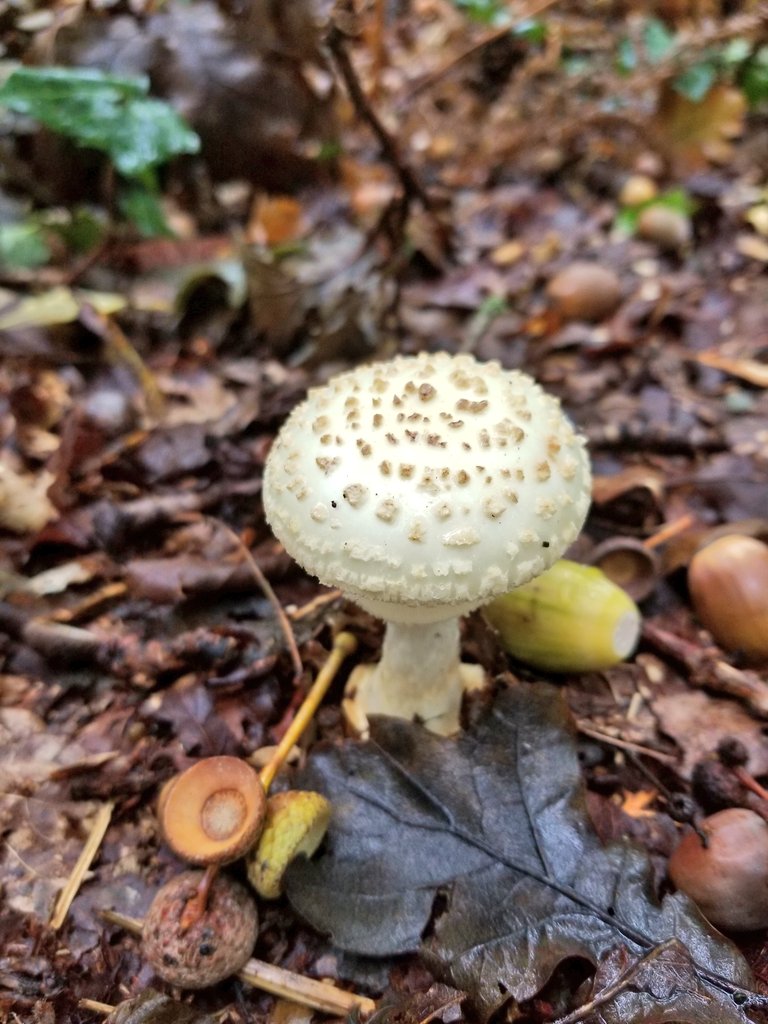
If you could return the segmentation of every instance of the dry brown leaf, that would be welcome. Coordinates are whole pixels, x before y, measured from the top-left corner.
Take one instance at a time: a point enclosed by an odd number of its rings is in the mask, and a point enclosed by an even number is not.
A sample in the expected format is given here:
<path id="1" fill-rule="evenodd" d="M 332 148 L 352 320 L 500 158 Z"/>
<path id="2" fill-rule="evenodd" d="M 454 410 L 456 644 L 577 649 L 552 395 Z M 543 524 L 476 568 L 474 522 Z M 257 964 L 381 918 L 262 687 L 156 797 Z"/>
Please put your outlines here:
<path id="1" fill-rule="evenodd" d="M 623 792 L 621 799 L 621 808 L 624 813 L 634 818 L 653 817 L 655 813 L 653 809 L 653 804 L 658 794 L 655 790 L 641 790 L 633 792 Z"/>
<path id="2" fill-rule="evenodd" d="M 696 102 L 680 94 L 669 81 L 662 87 L 655 119 L 656 127 L 666 145 L 675 157 L 685 166 L 693 168 L 703 166 L 709 161 L 720 162 L 729 155 L 731 150 L 730 141 L 742 133 L 747 106 L 746 98 L 740 90 L 729 85 L 715 84 L 700 101 Z"/>
<path id="3" fill-rule="evenodd" d="M 35 476 L 18 473 L 6 463 L 0 461 L 0 527 L 21 534 L 38 532 L 51 520 L 56 517 L 57 512 L 46 494 L 55 477 L 49 471 L 42 471 Z"/>
<path id="4" fill-rule="evenodd" d="M 268 196 L 261 193 L 255 201 L 247 231 L 248 241 L 254 244 L 271 246 L 280 245 L 297 240 L 302 236 L 306 227 L 301 204 L 290 196 Z"/>
<path id="5" fill-rule="evenodd" d="M 649 491 L 656 502 L 660 503 L 663 496 L 664 480 L 663 474 L 651 467 L 640 465 L 633 465 L 617 473 L 606 475 L 597 475 L 593 478 L 592 491 L 593 500 L 597 504 L 605 504 L 621 496 L 629 491 L 639 488 Z"/>

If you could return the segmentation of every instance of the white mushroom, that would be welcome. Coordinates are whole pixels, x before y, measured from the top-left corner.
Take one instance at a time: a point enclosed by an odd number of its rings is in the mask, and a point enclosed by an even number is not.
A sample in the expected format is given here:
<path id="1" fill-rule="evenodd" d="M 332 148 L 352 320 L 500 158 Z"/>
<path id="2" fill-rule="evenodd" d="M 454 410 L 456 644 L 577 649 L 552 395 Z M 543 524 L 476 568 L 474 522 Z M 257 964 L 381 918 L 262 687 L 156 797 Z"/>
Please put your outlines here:
<path id="1" fill-rule="evenodd" d="M 380 713 L 422 720 L 432 731 L 447 734 L 457 731 L 463 689 L 483 681 L 482 670 L 459 661 L 459 616 L 538 575 L 551 565 L 576 537 L 588 512 L 590 477 L 584 439 L 575 433 L 556 400 L 527 375 L 463 355 L 421 353 L 346 371 L 310 392 L 281 428 L 267 461 L 262 492 L 267 517 L 277 537 L 304 568 L 388 623 L 380 663 L 356 668 L 348 685 L 345 709 L 354 727 L 364 732 L 367 714 Z"/>

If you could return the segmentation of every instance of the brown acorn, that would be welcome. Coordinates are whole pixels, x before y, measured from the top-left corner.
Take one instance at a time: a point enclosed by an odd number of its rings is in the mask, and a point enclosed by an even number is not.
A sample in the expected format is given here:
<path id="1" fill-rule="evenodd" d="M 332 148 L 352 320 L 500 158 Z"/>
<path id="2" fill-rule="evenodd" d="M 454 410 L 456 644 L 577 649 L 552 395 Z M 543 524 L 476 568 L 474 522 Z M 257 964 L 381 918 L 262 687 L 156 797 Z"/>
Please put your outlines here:
<path id="1" fill-rule="evenodd" d="M 638 218 L 636 228 L 638 236 L 657 245 L 659 249 L 670 252 L 675 252 L 682 249 L 690 243 L 692 236 L 692 227 L 690 219 L 685 213 L 662 204 L 654 204 L 643 209 Z"/>
<path id="2" fill-rule="evenodd" d="M 694 901 L 708 920 L 717 927 L 730 931 L 749 931 L 768 926 L 768 824 L 755 812 L 742 808 L 729 808 L 712 815 L 701 822 L 701 828 L 707 840 L 706 847 L 696 831 L 687 832 L 669 860 L 669 875 L 674 884 Z"/>
<path id="3" fill-rule="evenodd" d="M 694 608 L 699 619 L 712 634 L 717 643 L 728 650 L 739 652 L 749 659 L 757 661 L 768 658 L 768 546 L 753 537 L 733 534 L 721 537 L 702 548 L 693 556 L 688 569 L 688 584 Z"/>
<path id="4" fill-rule="evenodd" d="M 548 282 L 547 293 L 552 303 L 562 318 L 568 320 L 600 321 L 613 313 L 621 302 L 621 284 L 615 272 L 598 264 L 585 261 L 576 261 L 563 268 Z"/>

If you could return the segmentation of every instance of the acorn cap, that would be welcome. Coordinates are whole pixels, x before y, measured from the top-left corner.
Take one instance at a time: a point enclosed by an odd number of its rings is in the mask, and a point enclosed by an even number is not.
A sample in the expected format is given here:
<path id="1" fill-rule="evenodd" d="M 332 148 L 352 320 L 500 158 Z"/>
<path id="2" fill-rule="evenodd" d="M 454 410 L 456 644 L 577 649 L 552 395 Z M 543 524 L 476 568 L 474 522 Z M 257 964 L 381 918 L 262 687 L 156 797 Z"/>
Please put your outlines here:
<path id="1" fill-rule="evenodd" d="M 268 798 L 265 825 L 258 843 L 248 856 L 247 869 L 249 880 L 259 894 L 266 899 L 276 899 L 281 895 L 283 877 L 290 862 L 300 855 L 311 857 L 325 835 L 331 817 L 331 803 L 318 792 L 293 790 L 276 794 Z"/>
<path id="2" fill-rule="evenodd" d="M 590 500 L 590 476 L 584 439 L 575 433 L 555 398 L 545 393 L 533 379 L 518 371 L 505 371 L 497 362 L 481 363 L 470 356 L 423 353 L 356 368 L 311 391 L 280 430 L 266 462 L 263 490 L 264 507 L 272 529 L 291 555 L 324 583 L 339 588 L 368 611 L 391 622 L 432 622 L 459 615 L 545 571 L 577 536 L 585 518 Z"/>
<path id="3" fill-rule="evenodd" d="M 177 856 L 191 863 L 201 865 L 230 862 L 243 855 L 253 845 L 262 828 L 266 806 L 264 789 L 257 773 L 247 762 L 231 756 L 218 756 L 201 760 L 167 783 L 161 792 L 159 811 L 160 823 L 165 841 Z"/>
<path id="4" fill-rule="evenodd" d="M 226 875 L 219 873 L 209 889 L 206 909 L 191 926 L 182 930 L 181 919 L 188 901 L 197 894 L 204 873 L 198 871 L 186 871 L 174 877 L 158 891 L 144 920 L 142 932 L 142 953 L 158 975 L 171 984 L 188 989 L 199 989 L 213 985 L 235 973 L 243 967 L 252 953 L 258 930 L 258 916 L 255 903 L 245 887 Z"/>
<path id="5" fill-rule="evenodd" d="M 642 601 L 654 591 L 661 573 L 660 559 L 656 551 L 635 538 L 615 536 L 607 539 L 594 547 L 589 556 L 589 561 L 598 568 L 613 582 L 623 590 L 635 601 Z"/>

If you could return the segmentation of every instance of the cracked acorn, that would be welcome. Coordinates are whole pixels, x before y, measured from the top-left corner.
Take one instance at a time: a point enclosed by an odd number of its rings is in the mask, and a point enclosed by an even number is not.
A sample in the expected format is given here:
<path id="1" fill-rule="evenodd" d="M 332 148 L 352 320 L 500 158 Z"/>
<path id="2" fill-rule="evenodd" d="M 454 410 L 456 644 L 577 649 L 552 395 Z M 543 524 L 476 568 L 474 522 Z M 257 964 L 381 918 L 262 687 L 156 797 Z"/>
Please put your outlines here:
<path id="1" fill-rule="evenodd" d="M 246 855 L 266 829 L 266 846 L 256 871 L 263 884 L 255 888 L 274 899 L 279 895 L 282 877 L 290 860 L 302 853 L 310 857 L 323 838 L 330 816 L 330 804 L 319 793 L 287 791 L 267 799 L 262 779 L 246 761 L 228 756 L 204 758 L 164 784 L 158 803 L 158 818 L 166 843 L 178 857 L 205 868 L 204 872 L 187 871 L 175 877 L 157 892 L 143 926 L 143 953 L 160 978 L 185 988 L 207 987 L 239 970 L 251 954 L 258 929 L 257 907 L 242 886 L 218 871 L 221 866 Z"/>
<path id="2" fill-rule="evenodd" d="M 590 495 L 590 473 L 584 438 L 577 434 L 556 400 L 527 375 L 462 355 L 420 353 L 350 370 L 311 390 L 280 430 L 266 462 L 263 495 L 266 517 L 285 548 L 308 571 L 387 623 L 379 664 L 358 666 L 350 676 L 343 708 L 352 728 L 365 735 L 368 714 L 382 713 L 421 721 L 431 730 L 448 736 L 458 730 L 463 691 L 485 684 L 482 668 L 460 663 L 459 617 L 533 578 L 552 565 L 576 537 L 586 517 Z"/>
<path id="3" fill-rule="evenodd" d="M 186 871 L 175 876 L 157 892 L 143 923 L 142 938 L 143 955 L 158 975 L 171 984 L 188 989 L 197 989 L 213 985 L 240 970 L 252 954 L 258 931 L 258 915 L 255 902 L 241 884 L 223 873 L 212 879 L 203 913 L 190 925 L 184 928 L 182 923 L 187 906 L 197 896 L 203 876 L 201 871 Z"/>
<path id="4" fill-rule="evenodd" d="M 558 672 L 581 672 L 602 670 L 622 661 L 633 652 L 639 638 L 641 618 L 638 608 L 628 595 L 596 568 L 561 559 L 555 565 L 532 581 L 490 602 L 483 610 L 484 615 L 498 633 L 503 647 L 509 653 L 536 668 Z"/>

